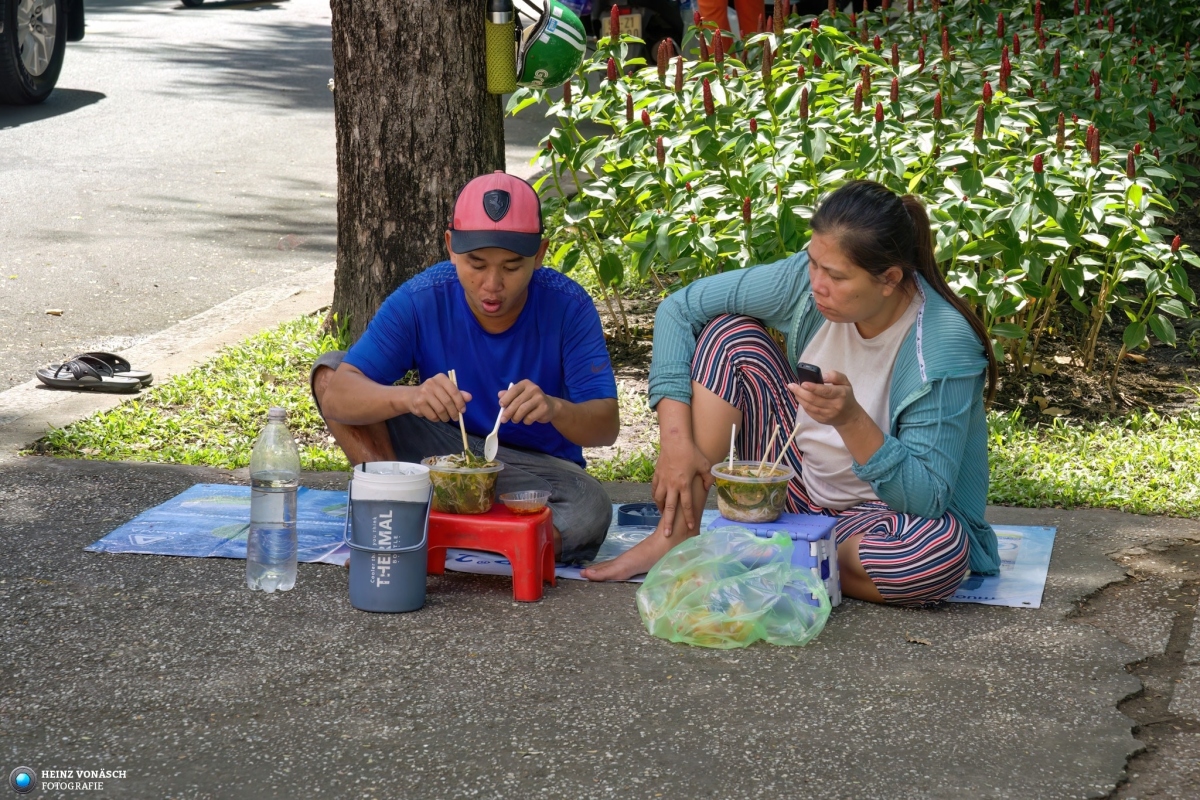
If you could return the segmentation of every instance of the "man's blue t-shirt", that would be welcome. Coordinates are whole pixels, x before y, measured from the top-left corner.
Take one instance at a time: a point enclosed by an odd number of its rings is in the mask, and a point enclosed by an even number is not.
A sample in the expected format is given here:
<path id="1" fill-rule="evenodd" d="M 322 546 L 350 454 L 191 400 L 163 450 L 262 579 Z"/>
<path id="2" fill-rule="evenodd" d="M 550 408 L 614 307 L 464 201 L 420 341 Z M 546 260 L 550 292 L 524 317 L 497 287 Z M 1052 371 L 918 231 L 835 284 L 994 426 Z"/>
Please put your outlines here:
<path id="1" fill-rule="evenodd" d="M 430 267 L 402 285 L 386 299 L 360 339 L 351 348 L 343 359 L 377 383 L 390 386 L 415 367 L 423 380 L 455 368 L 459 387 L 472 395 L 464 416 L 468 433 L 486 437 L 499 413 L 498 391 L 527 378 L 549 395 L 575 403 L 618 395 L 598 313 L 586 292 L 570 278 L 548 267 L 534 270 L 526 302 L 516 322 L 507 330 L 495 335 L 484 330 L 470 309 L 453 263 L 443 262 Z M 581 447 L 569 441 L 550 423 L 504 423 L 498 433 L 500 444 L 538 451 L 585 465 Z"/>

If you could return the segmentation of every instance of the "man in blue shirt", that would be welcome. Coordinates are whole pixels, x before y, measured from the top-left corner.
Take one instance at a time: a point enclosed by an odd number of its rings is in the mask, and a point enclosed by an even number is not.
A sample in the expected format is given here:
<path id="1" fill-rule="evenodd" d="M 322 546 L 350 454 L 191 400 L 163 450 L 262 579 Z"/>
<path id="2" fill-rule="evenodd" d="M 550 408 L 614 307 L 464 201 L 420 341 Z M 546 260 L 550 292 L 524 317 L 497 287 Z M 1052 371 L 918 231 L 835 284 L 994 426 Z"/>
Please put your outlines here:
<path id="1" fill-rule="evenodd" d="M 566 276 L 541 266 L 546 251 L 539 198 L 527 182 L 501 172 L 474 178 L 460 193 L 445 243 L 451 260 L 432 266 L 406 282 L 387 298 L 361 338 L 346 352 L 324 353 L 313 366 L 312 392 L 329 428 L 352 464 L 373 461 L 410 461 L 462 452 L 458 418 L 463 417 L 473 453 L 482 454 L 483 441 L 503 408 L 498 458 L 506 467 L 498 476 L 497 493 L 534 489 L 548 490 L 554 520 L 556 555 L 565 562 L 593 559 L 611 521 L 611 503 L 599 483 L 585 472 L 582 446 L 607 446 L 617 439 L 619 425 L 616 386 L 598 314 L 587 292 Z M 394 385 L 414 368 L 422 380 L 418 386 Z M 457 388 L 447 375 L 456 370 Z"/>

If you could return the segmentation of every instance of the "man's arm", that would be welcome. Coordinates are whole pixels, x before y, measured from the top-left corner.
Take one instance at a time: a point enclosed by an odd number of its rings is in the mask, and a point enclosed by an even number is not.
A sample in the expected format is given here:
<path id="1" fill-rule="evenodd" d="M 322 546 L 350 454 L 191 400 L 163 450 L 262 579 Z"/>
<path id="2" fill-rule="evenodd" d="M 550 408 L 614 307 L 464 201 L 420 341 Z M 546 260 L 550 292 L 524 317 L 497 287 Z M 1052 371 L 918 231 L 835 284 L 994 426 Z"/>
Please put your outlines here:
<path id="1" fill-rule="evenodd" d="M 386 386 L 373 381 L 353 365 L 343 362 L 334 373 L 321 399 L 321 410 L 325 418 L 347 425 L 369 425 L 409 413 L 434 421 L 455 421 L 465 410 L 465 403 L 471 399 L 470 393 L 457 390 L 446 374 L 439 374 L 417 386 Z"/>
<path id="2" fill-rule="evenodd" d="M 576 403 L 546 395 L 537 385 L 527 379 L 500 393 L 500 404 L 506 410 L 502 419 L 516 423 L 532 424 L 536 422 L 549 422 L 568 440 L 577 445 L 585 447 L 606 446 L 614 443 L 619 432 L 619 416 L 618 403 L 615 398 L 599 398 Z"/>

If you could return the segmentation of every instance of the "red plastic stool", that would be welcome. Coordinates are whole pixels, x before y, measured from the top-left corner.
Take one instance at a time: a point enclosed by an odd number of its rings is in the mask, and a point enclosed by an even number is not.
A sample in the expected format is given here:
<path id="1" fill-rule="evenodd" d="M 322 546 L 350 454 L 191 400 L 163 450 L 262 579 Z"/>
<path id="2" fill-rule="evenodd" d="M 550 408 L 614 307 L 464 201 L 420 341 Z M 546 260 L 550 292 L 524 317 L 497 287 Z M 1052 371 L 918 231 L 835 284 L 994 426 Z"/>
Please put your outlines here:
<path id="1" fill-rule="evenodd" d="M 511 562 L 513 573 L 513 593 L 515 601 L 534 602 L 543 597 L 543 581 L 548 580 L 552 586 L 556 585 L 551 510 L 547 508 L 537 514 L 515 515 L 502 504 L 496 503 L 488 513 L 477 515 L 462 515 L 431 511 L 429 516 L 427 573 L 437 575 L 444 574 L 447 548 L 454 548 L 485 551 L 502 554 Z"/>

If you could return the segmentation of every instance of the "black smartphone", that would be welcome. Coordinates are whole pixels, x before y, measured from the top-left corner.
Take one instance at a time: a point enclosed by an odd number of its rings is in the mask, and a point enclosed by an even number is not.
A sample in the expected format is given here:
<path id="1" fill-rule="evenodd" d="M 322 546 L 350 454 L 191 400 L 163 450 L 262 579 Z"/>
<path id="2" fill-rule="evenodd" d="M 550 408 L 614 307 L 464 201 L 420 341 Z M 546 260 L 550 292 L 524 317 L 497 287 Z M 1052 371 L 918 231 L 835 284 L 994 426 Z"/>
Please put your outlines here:
<path id="1" fill-rule="evenodd" d="M 823 378 L 821 370 L 818 366 L 803 362 L 798 362 L 796 366 L 797 379 L 795 383 L 802 384 L 808 382 L 816 384 L 823 384 Z"/>

